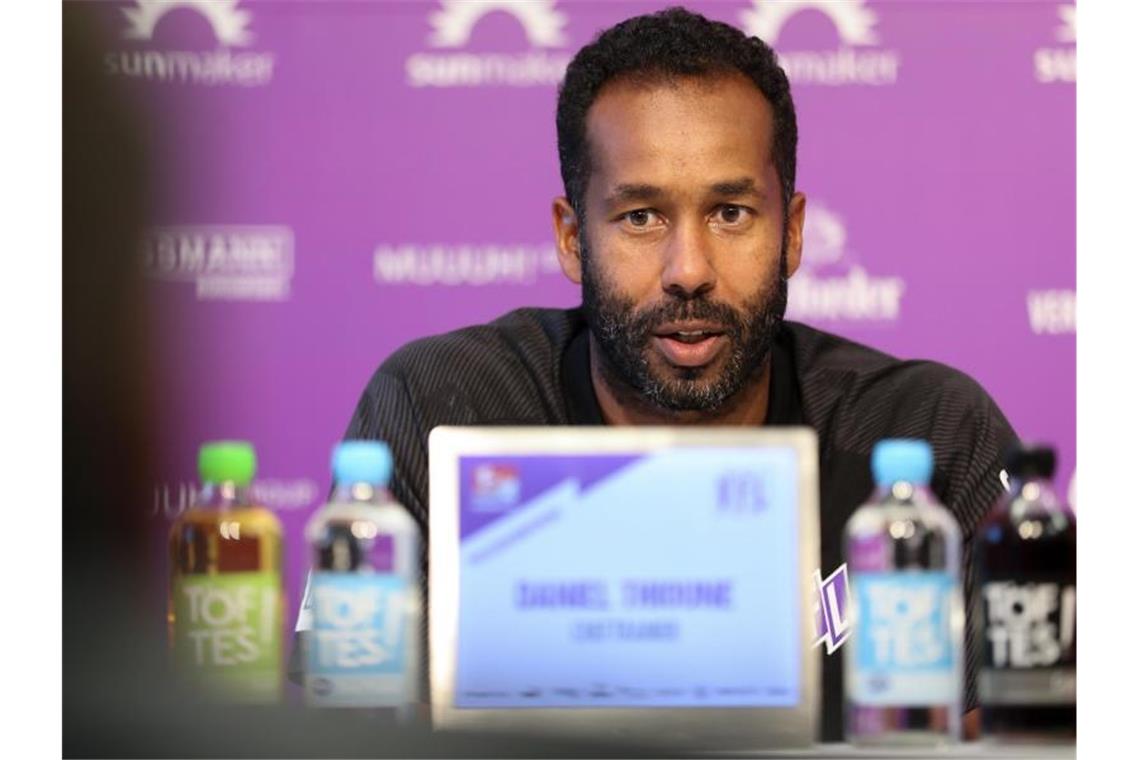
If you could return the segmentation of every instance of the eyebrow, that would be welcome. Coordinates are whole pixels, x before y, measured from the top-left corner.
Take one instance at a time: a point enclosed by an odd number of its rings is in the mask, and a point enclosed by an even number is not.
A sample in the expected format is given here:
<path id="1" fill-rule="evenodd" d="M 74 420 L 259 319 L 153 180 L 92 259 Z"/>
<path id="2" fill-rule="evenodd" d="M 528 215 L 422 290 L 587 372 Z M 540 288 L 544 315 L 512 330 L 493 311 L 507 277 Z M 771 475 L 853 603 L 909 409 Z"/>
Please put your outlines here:
<path id="1" fill-rule="evenodd" d="M 745 177 L 743 178 L 720 182 L 713 184 L 710 188 L 712 194 L 729 197 L 748 195 L 762 196 L 764 194 L 758 190 L 755 181 L 751 178 Z"/>
<path id="2" fill-rule="evenodd" d="M 618 184 L 605 199 L 606 205 L 616 205 L 633 201 L 642 202 L 651 202 L 665 195 L 664 189 L 648 184 Z"/>
<path id="3" fill-rule="evenodd" d="M 610 206 L 633 202 L 655 202 L 667 194 L 663 188 L 643 183 L 624 183 L 616 186 L 610 194 L 604 199 L 604 203 Z M 755 180 L 747 177 L 717 182 L 709 186 L 708 190 L 713 195 L 723 197 L 737 197 L 748 195 L 760 197 L 764 195 L 757 187 Z"/>

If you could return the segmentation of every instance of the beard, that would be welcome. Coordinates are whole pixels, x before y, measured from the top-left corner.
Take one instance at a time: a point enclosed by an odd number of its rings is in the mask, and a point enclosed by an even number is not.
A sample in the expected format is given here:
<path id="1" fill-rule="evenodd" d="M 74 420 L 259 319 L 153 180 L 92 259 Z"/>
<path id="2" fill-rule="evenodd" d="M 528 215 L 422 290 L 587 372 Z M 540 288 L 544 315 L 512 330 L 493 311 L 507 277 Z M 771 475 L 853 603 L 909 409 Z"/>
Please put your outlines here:
<path id="1" fill-rule="evenodd" d="M 659 303 L 638 310 L 633 302 L 622 297 L 599 278 L 590 264 L 588 252 L 582 240 L 582 288 L 583 308 L 588 324 L 601 353 L 599 369 L 610 385 L 632 391 L 658 408 L 673 412 L 714 412 L 721 409 L 749 383 L 761 375 L 784 316 L 787 303 L 786 244 L 782 244 L 777 276 L 739 309 L 703 296 L 688 298 L 668 295 Z M 705 320 L 721 325 L 728 342 L 726 358 L 701 367 L 656 366 L 651 362 L 652 340 L 659 326 L 672 322 Z"/>

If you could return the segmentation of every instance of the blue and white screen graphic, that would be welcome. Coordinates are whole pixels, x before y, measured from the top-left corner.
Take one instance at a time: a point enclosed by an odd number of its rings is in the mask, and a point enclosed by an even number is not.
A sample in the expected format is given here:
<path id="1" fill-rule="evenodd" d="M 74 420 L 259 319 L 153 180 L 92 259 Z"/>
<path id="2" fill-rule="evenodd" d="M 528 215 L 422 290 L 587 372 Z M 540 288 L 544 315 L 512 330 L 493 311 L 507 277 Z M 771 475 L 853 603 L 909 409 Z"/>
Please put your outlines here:
<path id="1" fill-rule="evenodd" d="M 473 456 L 460 458 L 460 598 L 455 706 L 461 708 L 548 707 L 780 707 L 798 704 L 803 641 L 798 518 L 798 459 L 794 449 L 703 447 L 626 455 Z"/>

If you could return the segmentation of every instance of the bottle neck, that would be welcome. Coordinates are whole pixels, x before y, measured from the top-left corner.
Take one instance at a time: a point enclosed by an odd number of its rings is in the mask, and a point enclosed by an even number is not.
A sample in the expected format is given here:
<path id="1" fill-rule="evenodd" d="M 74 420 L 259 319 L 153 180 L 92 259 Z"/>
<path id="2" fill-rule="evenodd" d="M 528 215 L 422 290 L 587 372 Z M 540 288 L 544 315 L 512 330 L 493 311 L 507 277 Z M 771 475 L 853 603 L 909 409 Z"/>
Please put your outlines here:
<path id="1" fill-rule="evenodd" d="M 232 481 L 223 481 L 221 482 L 208 482 L 204 484 L 196 502 L 195 506 L 200 508 L 229 509 L 251 504 L 249 485 L 240 485 Z"/>
<path id="2" fill-rule="evenodd" d="M 1062 508 L 1055 492 L 1051 479 L 1040 476 L 1031 476 L 1024 478 L 1012 478 L 1010 482 L 1010 492 L 1013 507 L 1022 509 L 1033 508 Z"/>
<path id="3" fill-rule="evenodd" d="M 388 492 L 385 486 L 361 482 L 335 484 L 330 499 L 330 503 L 347 504 L 355 503 L 376 505 L 388 501 Z"/>
<path id="4" fill-rule="evenodd" d="M 885 483 L 877 486 L 877 502 L 884 503 L 923 505 L 936 501 L 927 483 L 904 481 L 896 481 L 892 483 Z"/>

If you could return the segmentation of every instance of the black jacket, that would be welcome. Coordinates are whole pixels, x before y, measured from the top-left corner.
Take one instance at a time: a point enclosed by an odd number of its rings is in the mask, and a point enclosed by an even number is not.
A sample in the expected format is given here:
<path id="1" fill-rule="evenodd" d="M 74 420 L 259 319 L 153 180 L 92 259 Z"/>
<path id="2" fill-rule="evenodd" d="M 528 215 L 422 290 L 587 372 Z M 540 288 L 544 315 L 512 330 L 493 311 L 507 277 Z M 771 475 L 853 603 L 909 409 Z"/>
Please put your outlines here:
<path id="1" fill-rule="evenodd" d="M 957 517 L 963 537 L 966 600 L 972 589 L 970 550 L 973 530 L 1001 493 L 1001 451 L 1015 440 L 1015 434 L 996 404 L 976 382 L 957 370 L 931 361 L 905 361 L 802 324 L 784 322 L 773 349 L 771 387 L 766 425 L 809 425 L 819 433 L 821 570 L 824 576 L 840 564 L 842 531 L 849 516 L 871 493 L 870 455 L 873 445 L 882 438 L 922 438 L 932 443 L 935 459 L 932 490 Z M 603 424 L 589 375 L 588 328 L 580 310 L 519 309 L 489 323 L 411 342 L 392 355 L 374 374 L 359 402 L 345 437 L 380 439 L 390 444 L 394 459 L 393 495 L 412 512 L 426 533 L 428 524 L 428 434 L 437 425 L 548 425 Z M 824 659 L 822 741 L 842 740 L 842 649 Z M 965 707 L 977 706 L 974 681 L 978 654 L 967 636 Z"/>

